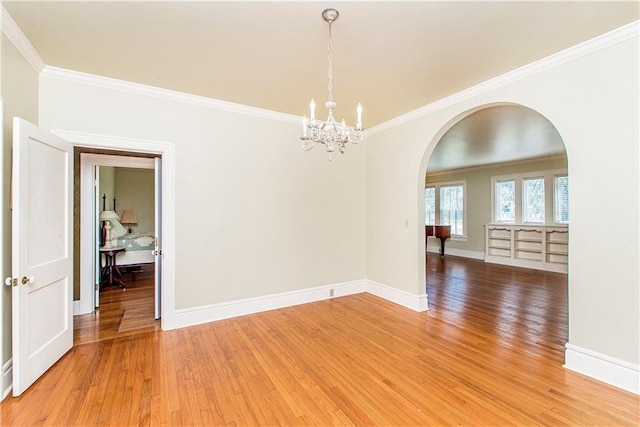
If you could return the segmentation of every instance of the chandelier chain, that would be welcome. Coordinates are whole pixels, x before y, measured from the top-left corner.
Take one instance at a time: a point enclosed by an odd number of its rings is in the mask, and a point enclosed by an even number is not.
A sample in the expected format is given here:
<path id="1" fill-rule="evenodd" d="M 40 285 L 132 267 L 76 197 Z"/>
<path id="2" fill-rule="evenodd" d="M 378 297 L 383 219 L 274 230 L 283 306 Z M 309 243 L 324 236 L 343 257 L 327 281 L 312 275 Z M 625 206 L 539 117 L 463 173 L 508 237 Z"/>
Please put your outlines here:
<path id="1" fill-rule="evenodd" d="M 332 44 L 332 24 L 330 21 L 328 24 L 328 32 L 329 36 L 328 45 L 328 101 L 333 101 L 332 90 L 332 79 L 333 75 L 332 70 L 333 51 Z"/>

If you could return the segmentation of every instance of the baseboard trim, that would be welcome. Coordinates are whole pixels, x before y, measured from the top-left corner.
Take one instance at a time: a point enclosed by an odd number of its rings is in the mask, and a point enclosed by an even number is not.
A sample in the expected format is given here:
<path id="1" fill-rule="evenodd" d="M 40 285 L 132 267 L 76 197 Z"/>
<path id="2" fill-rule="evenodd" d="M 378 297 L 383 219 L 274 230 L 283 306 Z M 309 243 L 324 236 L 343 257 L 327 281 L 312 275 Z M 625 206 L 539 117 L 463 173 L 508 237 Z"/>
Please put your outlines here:
<path id="1" fill-rule="evenodd" d="M 73 303 L 73 314 L 74 316 L 78 315 L 83 314 L 81 308 L 81 301 L 79 300 L 74 300 Z"/>
<path id="2" fill-rule="evenodd" d="M 565 363 L 563 367 L 630 392 L 640 395 L 640 366 L 627 362 L 567 343 L 565 346 Z"/>
<path id="3" fill-rule="evenodd" d="M 407 308 L 420 312 L 428 309 L 427 294 L 418 295 L 412 294 L 375 282 L 367 280 L 357 280 L 353 281 L 326 285 L 294 291 L 209 305 L 176 310 L 176 328 L 180 328 L 246 315 L 344 296 L 367 292 Z"/>
<path id="4" fill-rule="evenodd" d="M 522 259 L 517 259 L 488 255 L 486 255 L 484 259 L 486 263 L 491 263 L 533 269 L 554 272 L 568 274 L 568 264 L 563 264 L 537 261 Z"/>
<path id="5" fill-rule="evenodd" d="M 185 309 L 180 309 L 175 311 L 176 328 L 180 328 L 240 316 L 293 306 L 348 295 L 366 292 L 366 281 L 359 280 L 316 287 L 295 291 L 233 301 Z M 333 297 L 331 294 L 333 289 Z"/>
<path id="6" fill-rule="evenodd" d="M 367 280 L 367 285 L 366 292 L 415 311 L 420 312 L 428 310 L 428 298 L 426 294 L 416 295 L 373 281 Z"/>
<path id="7" fill-rule="evenodd" d="M 451 248 L 445 247 L 445 256 L 448 255 L 456 256 L 473 259 L 484 260 L 485 257 L 484 252 L 473 251 L 469 250 L 455 248 Z M 436 245 L 427 245 L 427 252 L 434 253 L 440 253 L 440 244 Z"/>
<path id="8" fill-rule="evenodd" d="M 12 357 L 2 367 L 2 397 L 0 400 L 4 400 L 12 391 Z"/>

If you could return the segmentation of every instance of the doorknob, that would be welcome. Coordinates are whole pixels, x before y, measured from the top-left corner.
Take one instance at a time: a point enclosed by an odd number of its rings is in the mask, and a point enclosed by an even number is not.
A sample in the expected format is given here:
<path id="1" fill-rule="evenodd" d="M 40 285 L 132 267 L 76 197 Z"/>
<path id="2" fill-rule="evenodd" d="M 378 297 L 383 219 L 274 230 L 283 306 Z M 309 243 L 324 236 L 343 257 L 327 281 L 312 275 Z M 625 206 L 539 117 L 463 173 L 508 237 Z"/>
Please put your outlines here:
<path id="1" fill-rule="evenodd" d="M 29 283 L 31 284 L 35 282 L 35 276 L 31 276 L 28 278 L 25 276 L 23 276 L 21 280 L 21 282 L 24 286 L 25 285 Z"/>
<path id="2" fill-rule="evenodd" d="M 7 277 L 5 280 L 5 285 L 11 287 L 13 285 L 17 285 L 17 280 L 12 278 L 13 277 Z"/>

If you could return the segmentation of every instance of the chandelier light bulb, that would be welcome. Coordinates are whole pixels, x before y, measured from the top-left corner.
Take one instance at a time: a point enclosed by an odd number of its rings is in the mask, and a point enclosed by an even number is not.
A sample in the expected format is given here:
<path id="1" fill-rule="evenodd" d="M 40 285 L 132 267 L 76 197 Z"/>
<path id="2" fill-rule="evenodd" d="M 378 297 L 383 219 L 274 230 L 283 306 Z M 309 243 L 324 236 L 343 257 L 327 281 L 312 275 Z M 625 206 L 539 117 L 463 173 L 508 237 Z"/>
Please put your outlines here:
<path id="1" fill-rule="evenodd" d="M 323 19 L 328 23 L 328 33 L 329 37 L 328 46 L 328 99 L 325 105 L 328 111 L 328 115 L 326 121 L 318 121 L 315 117 L 315 101 L 312 99 L 309 105 L 310 109 L 310 117 L 309 121 L 303 116 L 303 127 L 301 136 L 302 144 L 302 148 L 306 151 L 312 149 L 315 144 L 323 144 L 326 150 L 329 154 L 329 159 L 332 160 L 332 155 L 336 148 L 340 153 L 344 153 L 345 145 L 349 142 L 356 144 L 363 140 L 364 130 L 362 123 L 362 107 L 359 102 L 356 109 L 357 115 L 357 122 L 355 128 L 348 127 L 344 120 L 338 125 L 334 117 L 334 111 L 336 104 L 333 100 L 332 88 L 333 70 L 333 66 L 332 31 L 331 33 L 332 25 L 339 17 L 339 12 L 331 8 L 323 11 L 322 14 Z"/>

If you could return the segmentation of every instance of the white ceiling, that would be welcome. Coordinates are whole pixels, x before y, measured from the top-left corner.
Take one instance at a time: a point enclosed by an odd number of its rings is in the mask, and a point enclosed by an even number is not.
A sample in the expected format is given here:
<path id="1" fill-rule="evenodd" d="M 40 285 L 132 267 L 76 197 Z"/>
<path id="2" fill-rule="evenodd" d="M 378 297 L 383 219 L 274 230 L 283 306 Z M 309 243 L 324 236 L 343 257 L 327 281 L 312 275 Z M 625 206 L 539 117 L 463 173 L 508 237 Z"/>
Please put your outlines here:
<path id="1" fill-rule="evenodd" d="M 561 137 L 555 127 L 545 117 L 530 109 L 520 106 L 509 105 L 485 108 L 468 116 L 451 127 L 443 136 L 430 157 L 427 171 L 431 173 L 445 170 L 458 169 L 491 164 L 559 155 L 567 153 Z"/>
<path id="2" fill-rule="evenodd" d="M 334 56 L 334 99 L 337 103 L 336 118 L 355 124 L 355 105 L 362 102 L 364 127 L 371 127 L 452 94 L 637 20 L 639 16 L 638 1 L 559 1 L 465 1 L 376 1 L 324 2 L 302 1 L 193 1 L 125 2 L 1 1 L 47 65 L 145 84 L 300 116 L 305 113 L 312 96 L 320 106 L 327 97 L 327 26 L 321 17 L 322 9 L 336 7 L 341 13 L 333 28 Z M 473 147 L 461 143 L 463 131 L 452 129 L 451 136 L 462 149 L 478 152 L 481 144 L 487 153 L 493 151 L 490 140 L 500 141 L 501 137 L 475 139 Z M 512 125 L 473 125 L 489 137 Z M 477 116 L 495 123 L 489 114 Z M 540 130 L 539 134 L 542 139 L 548 132 Z M 322 105 L 318 115 L 325 115 Z M 541 146 L 554 146 L 542 141 Z"/>

